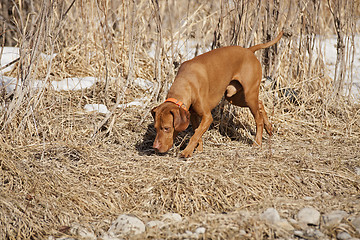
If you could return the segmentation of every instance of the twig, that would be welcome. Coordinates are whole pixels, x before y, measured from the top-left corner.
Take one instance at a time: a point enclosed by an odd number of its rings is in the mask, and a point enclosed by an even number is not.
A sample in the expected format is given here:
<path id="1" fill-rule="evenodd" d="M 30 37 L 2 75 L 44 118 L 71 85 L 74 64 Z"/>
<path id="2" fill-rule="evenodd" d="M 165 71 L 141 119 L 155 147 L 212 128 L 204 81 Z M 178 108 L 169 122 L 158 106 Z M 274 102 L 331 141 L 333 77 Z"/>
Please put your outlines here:
<path id="1" fill-rule="evenodd" d="M 9 63 L 1 67 L 0 66 L 0 71 L 1 71 L 6 68 L 19 61 L 20 59 L 20 57 L 17 58 Z"/>

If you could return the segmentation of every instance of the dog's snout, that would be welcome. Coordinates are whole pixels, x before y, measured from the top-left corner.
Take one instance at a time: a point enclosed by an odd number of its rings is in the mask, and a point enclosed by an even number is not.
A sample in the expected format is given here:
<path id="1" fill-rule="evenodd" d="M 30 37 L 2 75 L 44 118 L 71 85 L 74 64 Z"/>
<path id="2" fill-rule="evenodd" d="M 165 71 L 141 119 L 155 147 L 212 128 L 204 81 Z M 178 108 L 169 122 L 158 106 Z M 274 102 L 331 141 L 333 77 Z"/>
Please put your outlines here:
<path id="1" fill-rule="evenodd" d="M 159 150 L 161 146 L 160 147 L 160 143 L 156 138 L 153 144 L 153 148 L 157 150 Z"/>

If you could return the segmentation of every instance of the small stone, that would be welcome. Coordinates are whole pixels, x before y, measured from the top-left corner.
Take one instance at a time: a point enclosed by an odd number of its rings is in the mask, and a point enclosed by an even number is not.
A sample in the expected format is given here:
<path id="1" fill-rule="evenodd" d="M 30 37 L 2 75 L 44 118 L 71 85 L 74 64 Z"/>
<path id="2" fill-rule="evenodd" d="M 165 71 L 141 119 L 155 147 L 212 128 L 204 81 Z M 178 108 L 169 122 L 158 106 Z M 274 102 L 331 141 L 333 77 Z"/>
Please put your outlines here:
<path id="1" fill-rule="evenodd" d="M 306 237 L 315 237 L 315 230 L 311 228 L 307 228 L 309 229 L 306 229 L 304 234 L 305 234 Z"/>
<path id="2" fill-rule="evenodd" d="M 287 231 L 293 231 L 294 229 L 294 227 L 285 219 L 281 219 L 281 220 L 275 223 L 278 226 L 283 229 Z"/>
<path id="3" fill-rule="evenodd" d="M 306 201 L 310 201 L 314 200 L 314 197 L 306 196 L 302 198 Z"/>
<path id="4" fill-rule="evenodd" d="M 73 223 L 71 228 L 70 231 L 71 234 L 79 236 L 83 239 L 96 239 L 96 237 L 93 231 L 90 230 L 90 231 L 83 227 L 77 223 Z"/>
<path id="5" fill-rule="evenodd" d="M 245 230 L 241 229 L 240 231 L 239 229 L 239 235 L 242 236 L 247 234 Z"/>
<path id="6" fill-rule="evenodd" d="M 105 232 L 101 235 L 100 239 L 103 240 L 122 240 L 119 238 L 112 235 L 114 234 L 110 234 Z"/>
<path id="7" fill-rule="evenodd" d="M 358 175 L 360 175 L 360 167 L 356 167 L 355 169 L 355 173 Z"/>
<path id="8" fill-rule="evenodd" d="M 351 222 L 352 224 L 359 233 L 360 235 L 360 216 L 357 217 Z"/>
<path id="9" fill-rule="evenodd" d="M 302 209 L 298 212 L 297 218 L 298 216 L 298 221 L 301 222 L 305 223 L 309 225 L 319 225 L 320 216 L 320 212 L 315 209 L 311 207 L 307 207 Z"/>
<path id="10" fill-rule="evenodd" d="M 196 229 L 195 232 L 197 234 L 204 234 L 206 232 L 206 228 L 204 227 L 200 227 Z"/>
<path id="11" fill-rule="evenodd" d="M 170 223 L 180 222 L 182 221 L 182 217 L 179 214 L 175 213 L 167 213 L 163 215 L 163 219 L 161 219 L 165 222 L 172 222 Z"/>
<path id="12" fill-rule="evenodd" d="M 298 237 L 303 237 L 304 235 L 303 231 L 296 230 L 295 232 L 294 230 L 294 235 Z"/>
<path id="13" fill-rule="evenodd" d="M 92 239 L 96 240 L 97 238 L 95 234 L 91 231 L 86 230 L 88 229 L 83 228 L 79 230 L 78 235 L 83 239 L 88 239 L 88 240 Z"/>
<path id="14" fill-rule="evenodd" d="M 324 191 L 321 195 L 322 198 L 327 199 L 331 198 L 331 195 L 329 193 L 325 192 Z"/>
<path id="15" fill-rule="evenodd" d="M 294 219 L 290 218 L 289 221 L 290 223 L 294 225 L 299 223 L 298 222 L 298 221 Z"/>
<path id="16" fill-rule="evenodd" d="M 317 229 L 314 231 L 314 237 L 317 239 L 322 238 L 326 235 Z"/>
<path id="17" fill-rule="evenodd" d="M 350 234 L 346 232 L 339 232 L 336 237 L 337 237 L 338 240 L 345 240 L 350 239 L 352 238 Z"/>
<path id="18" fill-rule="evenodd" d="M 146 227 L 151 228 L 159 228 L 159 229 L 163 227 L 164 225 L 165 227 L 165 223 L 161 221 L 157 220 L 153 220 L 155 221 L 150 221 L 146 223 Z"/>
<path id="19" fill-rule="evenodd" d="M 134 216 L 124 214 L 119 216 L 117 220 L 114 221 L 110 227 L 108 232 L 115 236 L 121 235 L 134 234 L 134 235 L 143 233 L 145 230 L 145 225 L 141 220 Z"/>
<path id="20" fill-rule="evenodd" d="M 269 208 L 263 212 L 260 217 L 263 221 L 264 220 L 269 223 L 274 224 L 275 224 L 275 223 L 280 221 L 280 216 L 277 210 L 273 208 Z"/>
<path id="21" fill-rule="evenodd" d="M 323 220 L 324 224 L 326 227 L 330 227 L 339 224 L 342 220 L 342 219 L 347 217 L 348 215 L 345 211 L 339 210 L 335 210 L 337 211 L 333 211 L 328 214 L 326 214 L 323 216 Z"/>

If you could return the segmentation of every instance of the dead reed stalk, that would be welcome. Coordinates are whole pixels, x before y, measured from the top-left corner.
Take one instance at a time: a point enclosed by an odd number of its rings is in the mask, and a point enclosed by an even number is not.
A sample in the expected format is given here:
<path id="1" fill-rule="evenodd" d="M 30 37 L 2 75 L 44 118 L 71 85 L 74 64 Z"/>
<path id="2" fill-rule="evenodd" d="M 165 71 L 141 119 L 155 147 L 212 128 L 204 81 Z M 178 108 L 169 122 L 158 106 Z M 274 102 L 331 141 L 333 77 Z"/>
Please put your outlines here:
<path id="1" fill-rule="evenodd" d="M 350 75 L 345 72 L 354 63 L 354 39 L 359 30 L 356 24 L 360 17 L 359 1 L 353 0 L 341 5 L 341 1 L 261 1 L 186 1 L 182 0 L 84 1 L 28 1 L 1 1 L 1 43 L 20 47 L 20 60 L 6 76 L 13 76 L 21 83 L 14 92 L 8 94 L 0 84 L 0 239 L 43 238 L 70 234 L 65 230 L 75 222 L 95 226 L 97 232 L 106 231 L 111 220 L 121 213 L 134 213 L 149 219 L 166 212 L 177 212 L 185 216 L 194 216 L 205 212 L 218 213 L 244 209 L 257 210 L 276 203 L 282 198 L 290 202 L 287 206 L 301 206 L 308 203 L 300 199 L 325 190 L 334 197 L 331 201 L 314 202 L 320 209 L 340 205 L 347 209 L 354 206 L 350 198 L 359 192 L 359 176 L 353 172 L 358 166 L 360 126 L 360 106 L 341 94 L 331 97 L 336 92 L 340 93 Z M 173 151 L 167 156 L 154 155 L 151 149 L 154 134 L 149 113 L 151 107 L 163 101 L 181 63 L 214 48 L 231 45 L 251 46 L 272 39 L 281 29 L 286 33 L 276 47 L 257 53 L 263 67 L 263 82 L 261 86 L 261 95 L 276 131 L 267 148 L 255 151 L 249 147 L 253 137 L 254 126 L 250 111 L 229 105 L 224 100 L 214 112 L 214 124 L 204 137 L 206 152 L 186 161 L 173 157 L 180 148 L 178 142 L 187 141 L 188 131 L 177 143 Z M 323 47 L 326 37 L 335 33 L 339 35 L 338 70 L 334 81 L 327 72 Z M 93 76 L 99 79 L 93 87 L 76 91 L 55 91 L 48 83 L 76 76 Z M 112 111 L 106 115 L 84 112 L 84 105 L 89 103 L 103 103 Z M 135 100 L 145 101 L 145 107 L 124 109 L 117 106 Z M 144 90 L 135 82 L 139 78 L 147 80 L 154 84 L 149 90 Z M 260 238 L 272 231 L 267 227 L 253 223 Z M 209 238 L 225 237 L 229 234 L 225 228 L 218 232 L 209 232 Z M 41 58 L 41 53 L 58 54 L 49 62 Z M 43 79 L 45 84 L 36 90 L 32 86 L 32 82 Z M 210 224 L 219 225 L 220 219 L 209 219 Z M 187 229 L 179 224 L 178 229 Z"/>

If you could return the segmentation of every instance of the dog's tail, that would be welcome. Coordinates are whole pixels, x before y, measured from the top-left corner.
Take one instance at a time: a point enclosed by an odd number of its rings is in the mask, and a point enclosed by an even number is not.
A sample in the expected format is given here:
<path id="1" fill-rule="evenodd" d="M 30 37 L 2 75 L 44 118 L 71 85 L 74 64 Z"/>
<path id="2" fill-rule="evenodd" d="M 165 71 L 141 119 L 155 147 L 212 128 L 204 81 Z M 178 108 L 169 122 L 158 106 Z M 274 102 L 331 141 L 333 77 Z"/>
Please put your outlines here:
<path id="1" fill-rule="evenodd" d="M 256 50 L 267 48 L 277 43 L 281 38 L 283 34 L 283 31 L 281 31 L 276 38 L 271 41 L 267 42 L 268 43 L 260 44 L 256 45 L 249 48 L 247 48 L 253 52 L 258 51 Z"/>

